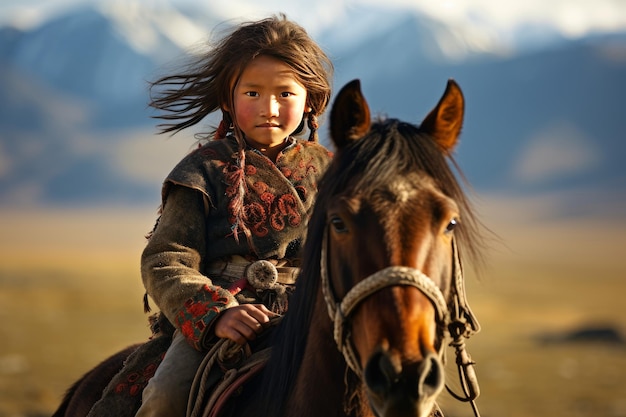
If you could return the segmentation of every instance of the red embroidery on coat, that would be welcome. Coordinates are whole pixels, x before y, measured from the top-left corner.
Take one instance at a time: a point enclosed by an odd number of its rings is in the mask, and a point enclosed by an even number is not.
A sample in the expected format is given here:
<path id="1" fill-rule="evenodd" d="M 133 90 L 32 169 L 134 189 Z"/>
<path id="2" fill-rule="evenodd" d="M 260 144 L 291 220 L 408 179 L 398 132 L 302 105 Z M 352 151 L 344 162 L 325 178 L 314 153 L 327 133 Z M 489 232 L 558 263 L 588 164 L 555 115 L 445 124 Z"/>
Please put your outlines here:
<path id="1" fill-rule="evenodd" d="M 304 160 L 300 160 L 298 164 L 299 169 L 292 174 L 292 181 L 299 182 L 310 175 L 315 174 L 319 171 L 317 169 L 312 163 L 314 158 L 310 158 L 305 162 Z"/>
<path id="2" fill-rule="evenodd" d="M 266 225 L 267 221 L 267 214 L 266 210 L 261 203 L 251 203 L 246 206 L 246 215 L 249 225 L 250 229 L 255 236 L 261 237 L 265 236 L 269 233 L 269 229 Z"/>
<path id="3" fill-rule="evenodd" d="M 157 368 L 157 365 L 153 363 L 151 364 L 149 364 L 144 370 L 144 374 L 143 372 L 144 377 L 148 379 L 152 377 L 155 373 Z"/>
<path id="4" fill-rule="evenodd" d="M 290 178 L 292 174 L 292 170 L 288 167 L 282 167 L 281 170 L 282 174 L 287 178 Z"/>
<path id="5" fill-rule="evenodd" d="M 189 306 L 188 311 L 190 313 L 194 316 L 197 317 L 202 316 L 208 312 L 208 308 L 206 304 L 200 303 L 196 303 Z"/>
<path id="6" fill-rule="evenodd" d="M 309 192 L 307 185 L 302 182 L 309 176 L 318 174 L 318 170 L 314 163 L 316 158 L 310 157 L 302 158 L 300 154 L 304 145 L 298 143 L 293 151 L 298 154 L 294 159 L 292 165 L 280 167 L 282 174 L 290 181 L 297 192 L 297 196 L 291 193 L 276 195 L 265 181 L 248 182 L 258 173 L 258 167 L 246 164 L 244 169 L 232 162 L 225 163 L 222 167 L 222 171 L 226 185 L 225 195 L 229 200 L 228 205 L 229 221 L 233 226 L 233 233 L 235 233 L 238 220 L 243 220 L 252 234 L 258 237 L 268 236 L 270 230 L 281 231 L 288 225 L 294 227 L 302 224 L 302 215 L 299 211 L 299 199 L 306 203 Z M 248 190 L 255 193 L 257 198 L 251 198 L 248 194 L 242 202 L 239 186 L 247 186 Z M 244 175 L 248 177 L 248 181 L 241 181 Z M 315 187 L 314 181 L 310 181 L 310 186 Z M 238 218 L 237 213 L 243 214 Z"/>
<path id="7" fill-rule="evenodd" d="M 291 194 L 285 194 L 278 197 L 269 191 L 269 187 L 265 182 L 258 181 L 253 184 L 251 188 L 255 190 L 259 196 L 261 203 L 249 203 L 245 205 L 246 217 L 250 229 L 255 236 L 262 237 L 268 235 L 270 226 L 274 230 L 280 231 L 284 229 L 287 223 L 291 226 L 297 226 L 301 224 L 302 217 L 298 210 L 298 202 L 295 196 Z"/>
<path id="8" fill-rule="evenodd" d="M 136 384 L 130 387 L 129 392 L 130 396 L 134 396 L 133 397 L 137 395 L 142 392 L 142 387 Z"/>
<path id="9" fill-rule="evenodd" d="M 149 381 L 154 375 L 165 354 L 163 353 L 155 362 L 149 363 L 142 371 L 129 373 L 125 378 L 125 381 L 117 384 L 114 389 L 114 394 L 122 394 L 126 393 L 132 397 L 139 395 L 143 390 Z"/>
<path id="10" fill-rule="evenodd" d="M 306 202 L 308 193 L 307 190 L 307 188 L 303 186 L 296 186 L 295 188 L 298 193 L 298 194 L 303 202 Z"/>
<path id="11" fill-rule="evenodd" d="M 290 194 L 285 194 L 278 198 L 276 209 L 272 212 L 271 221 L 272 227 L 276 230 L 283 230 L 287 221 L 291 227 L 298 226 L 301 222 L 301 216 L 297 209 L 297 202 L 294 196 Z"/>
<path id="12" fill-rule="evenodd" d="M 183 309 L 178 314 L 175 320 L 183 335 L 196 346 L 200 346 L 203 333 L 207 326 L 228 303 L 228 298 L 217 290 L 205 285 L 201 289 L 195 296 L 185 301 Z"/>
<path id="13" fill-rule="evenodd" d="M 193 337 L 194 336 L 194 332 L 193 325 L 190 321 L 185 321 L 180 327 L 180 329 L 185 338 L 189 339 Z"/>

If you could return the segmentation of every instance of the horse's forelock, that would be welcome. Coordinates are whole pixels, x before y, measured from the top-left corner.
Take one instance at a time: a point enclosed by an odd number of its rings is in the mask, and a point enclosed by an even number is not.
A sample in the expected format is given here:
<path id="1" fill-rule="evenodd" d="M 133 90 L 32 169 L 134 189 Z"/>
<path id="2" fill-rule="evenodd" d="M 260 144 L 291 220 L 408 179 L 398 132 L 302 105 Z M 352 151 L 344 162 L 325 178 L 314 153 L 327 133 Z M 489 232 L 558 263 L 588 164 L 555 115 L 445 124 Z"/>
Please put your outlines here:
<path id="1" fill-rule="evenodd" d="M 361 195 L 366 195 L 370 192 L 389 184 L 397 178 L 402 178 L 421 170 L 432 179 L 444 194 L 453 199 L 461 210 L 461 225 L 457 233 L 459 247 L 463 256 L 474 265 L 480 265 L 482 261 L 481 250 L 484 246 L 482 238 L 481 225 L 474 212 L 470 202 L 457 178 L 465 179 L 452 155 L 443 151 L 431 137 L 423 132 L 419 126 L 395 119 L 378 119 L 372 125 L 368 134 L 345 149 L 336 157 L 342 160 L 333 161 L 341 166 L 333 173 L 335 190 L 344 190 L 350 180 Z"/>

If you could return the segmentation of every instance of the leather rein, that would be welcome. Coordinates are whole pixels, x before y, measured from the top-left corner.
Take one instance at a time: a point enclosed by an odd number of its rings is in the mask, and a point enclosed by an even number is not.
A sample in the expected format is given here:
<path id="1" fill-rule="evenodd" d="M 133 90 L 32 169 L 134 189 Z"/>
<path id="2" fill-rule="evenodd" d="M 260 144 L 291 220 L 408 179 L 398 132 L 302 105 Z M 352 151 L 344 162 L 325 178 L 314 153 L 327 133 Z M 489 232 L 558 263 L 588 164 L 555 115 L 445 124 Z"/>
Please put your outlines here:
<path id="1" fill-rule="evenodd" d="M 438 352 L 445 364 L 445 351 L 444 340 L 450 339 L 449 346 L 454 347 L 458 374 L 463 393 L 458 395 L 446 384 L 446 389 L 456 399 L 463 402 L 469 402 L 476 417 L 480 417 L 475 401 L 480 393 L 478 382 L 470 355 L 466 351 L 464 339 L 480 331 L 480 326 L 469 306 L 467 300 L 461 263 L 456 242 L 452 240 L 453 262 L 453 277 L 450 299 L 446 300 L 440 288 L 425 274 L 418 269 L 402 266 L 391 266 L 378 271 L 362 280 L 349 290 L 341 301 L 336 298 L 330 282 L 327 266 L 328 238 L 326 229 L 324 233 L 321 253 L 320 270 L 323 295 L 326 303 L 329 316 L 334 325 L 334 339 L 348 366 L 362 379 L 363 371 L 358 360 L 353 343 L 350 337 L 350 316 L 357 306 L 374 293 L 390 286 L 406 285 L 415 287 L 427 296 L 435 308 L 439 339 L 441 343 Z"/>

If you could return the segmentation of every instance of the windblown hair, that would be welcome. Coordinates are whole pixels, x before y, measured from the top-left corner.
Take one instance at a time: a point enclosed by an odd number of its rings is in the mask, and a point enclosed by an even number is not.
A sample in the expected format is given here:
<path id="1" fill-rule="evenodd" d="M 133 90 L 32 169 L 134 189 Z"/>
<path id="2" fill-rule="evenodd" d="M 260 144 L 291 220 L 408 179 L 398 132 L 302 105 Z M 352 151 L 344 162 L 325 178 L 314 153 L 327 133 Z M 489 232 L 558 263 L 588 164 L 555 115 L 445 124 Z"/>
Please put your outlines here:
<path id="1" fill-rule="evenodd" d="M 198 123 L 208 115 L 218 110 L 222 111 L 224 125 L 215 132 L 218 139 L 225 137 L 229 130 L 233 129 L 233 117 L 226 109 L 233 109 L 233 89 L 248 63 L 258 56 L 264 55 L 275 58 L 283 62 L 291 68 L 295 77 L 307 90 L 307 104 L 312 110 L 308 114 L 308 125 L 310 129 L 310 140 L 317 140 L 318 117 L 325 111 L 330 99 L 333 68 L 332 62 L 316 42 L 312 40 L 304 29 L 281 14 L 259 21 L 243 23 L 214 45 L 203 55 L 190 65 L 186 72 L 163 77 L 152 83 L 151 90 L 156 93 L 149 105 L 165 113 L 155 117 L 167 122 L 158 125 L 163 133 L 175 133 Z"/>
<path id="2" fill-rule="evenodd" d="M 325 111 L 330 99 L 333 68 L 332 62 L 301 26 L 288 20 L 284 14 L 262 20 L 241 24 L 214 45 L 183 72 L 163 77 L 151 84 L 152 97 L 150 106 L 163 112 L 155 117 L 164 121 L 159 127 L 162 133 L 175 133 L 195 125 L 214 112 L 221 110 L 222 118 L 217 128 L 206 136 L 221 139 L 232 133 L 240 146 L 234 162 L 239 171 L 236 187 L 238 191 L 229 204 L 232 220 L 232 236 L 238 240 L 239 233 L 243 231 L 252 249 L 251 234 L 247 225 L 243 201 L 246 190 L 245 183 L 245 138 L 237 125 L 234 115 L 226 109 L 234 109 L 233 90 L 248 63 L 258 56 L 267 56 L 278 59 L 290 67 L 296 80 L 303 85 L 307 93 L 306 105 L 312 109 L 306 116 L 309 133 L 309 141 L 318 141 L 318 118 Z M 291 134 L 298 135 L 304 130 L 304 116 L 299 128 Z"/>

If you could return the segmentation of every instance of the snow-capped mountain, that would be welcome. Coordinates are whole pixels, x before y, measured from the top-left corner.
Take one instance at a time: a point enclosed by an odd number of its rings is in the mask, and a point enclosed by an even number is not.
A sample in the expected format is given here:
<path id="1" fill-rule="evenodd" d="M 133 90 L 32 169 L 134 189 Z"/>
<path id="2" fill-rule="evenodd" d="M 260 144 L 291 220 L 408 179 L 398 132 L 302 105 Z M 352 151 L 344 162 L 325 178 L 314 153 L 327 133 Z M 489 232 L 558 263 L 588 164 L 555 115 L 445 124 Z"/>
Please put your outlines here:
<path id="1" fill-rule="evenodd" d="M 626 192 L 626 173 L 622 161 L 626 148 L 621 138 L 626 127 L 626 112 L 621 100 L 626 94 L 626 33 L 570 41 L 554 35 L 548 47 L 518 50 L 492 36 L 463 27 L 453 27 L 413 10 L 388 9 L 381 7 L 354 7 L 323 21 L 310 32 L 328 52 L 336 66 L 335 89 L 351 79 L 360 78 L 372 110 L 418 123 L 440 96 L 448 78 L 455 78 L 464 90 L 467 102 L 466 123 L 457 159 L 473 186 L 480 190 L 527 193 L 597 188 Z M 148 82 L 185 63 L 189 52 L 202 45 L 214 31 L 218 35 L 229 27 L 229 16 L 211 6 L 195 7 L 191 2 L 177 8 L 164 1 L 149 9 L 144 3 L 110 1 L 76 8 L 27 30 L 7 26 L 0 29 L 0 204 L 90 204 L 106 202 L 128 203 L 158 200 L 160 180 L 193 144 L 192 135 L 181 135 L 167 142 L 153 137 L 155 130 L 148 109 Z M 179 144 L 173 152 L 170 142 Z"/>
<path id="2" fill-rule="evenodd" d="M 15 70 L 32 77 L 66 94 L 103 104 L 146 102 L 146 83 L 156 77 L 158 68 L 183 53 L 184 49 L 190 45 L 190 38 L 201 39 L 205 33 L 193 20 L 172 8 L 162 9 L 149 9 L 137 3 L 104 2 L 100 5 L 84 6 L 49 21 L 27 32 L 20 32 L 15 29 L 5 28 L 0 33 L 0 58 Z M 211 23 L 211 19 L 196 14 L 196 18 Z"/>

